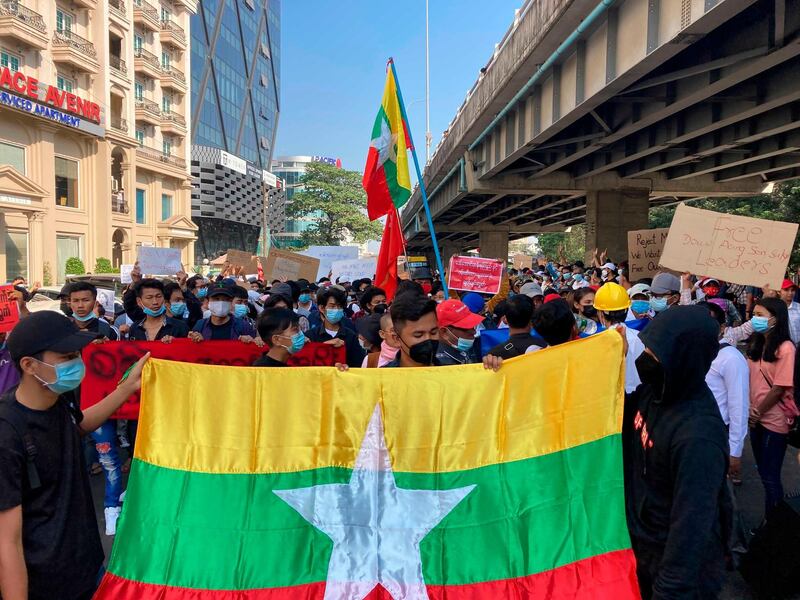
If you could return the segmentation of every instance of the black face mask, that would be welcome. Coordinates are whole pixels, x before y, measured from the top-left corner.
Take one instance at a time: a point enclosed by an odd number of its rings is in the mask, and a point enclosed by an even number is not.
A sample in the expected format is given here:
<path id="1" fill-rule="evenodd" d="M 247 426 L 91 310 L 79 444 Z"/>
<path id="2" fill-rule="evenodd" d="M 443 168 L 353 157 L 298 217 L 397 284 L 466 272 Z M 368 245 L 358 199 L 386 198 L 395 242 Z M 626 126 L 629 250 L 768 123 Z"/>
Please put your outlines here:
<path id="1" fill-rule="evenodd" d="M 640 378 L 642 382 L 650 386 L 655 394 L 660 398 L 663 394 L 665 383 L 665 375 L 663 367 L 653 356 L 646 352 L 642 352 L 642 354 L 636 359 L 635 364 Z"/>
<path id="2" fill-rule="evenodd" d="M 409 356 L 414 362 L 424 365 L 430 365 L 432 364 L 436 349 L 436 343 L 432 340 L 429 339 L 407 347 Z"/>
<path id="3" fill-rule="evenodd" d="M 581 311 L 584 317 L 594 320 L 598 317 L 598 313 L 597 309 L 593 306 L 584 306 Z"/>
<path id="4" fill-rule="evenodd" d="M 387 304 L 385 303 L 378 303 L 380 304 L 375 305 L 373 309 L 372 310 L 373 313 L 378 314 L 383 314 L 386 312 L 387 308 Z"/>

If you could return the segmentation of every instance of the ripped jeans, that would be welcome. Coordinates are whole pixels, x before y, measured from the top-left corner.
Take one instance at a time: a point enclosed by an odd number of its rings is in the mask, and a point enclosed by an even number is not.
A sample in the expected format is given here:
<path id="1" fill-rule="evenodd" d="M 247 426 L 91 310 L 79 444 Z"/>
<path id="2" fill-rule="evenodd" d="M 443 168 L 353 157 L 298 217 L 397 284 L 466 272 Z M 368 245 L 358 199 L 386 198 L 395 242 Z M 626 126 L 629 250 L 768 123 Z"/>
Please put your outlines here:
<path id="1" fill-rule="evenodd" d="M 91 437 L 94 442 L 105 477 L 105 490 L 104 507 L 121 507 L 120 496 L 123 490 L 122 463 L 119 455 L 116 428 L 116 420 L 108 420 L 92 433 Z"/>

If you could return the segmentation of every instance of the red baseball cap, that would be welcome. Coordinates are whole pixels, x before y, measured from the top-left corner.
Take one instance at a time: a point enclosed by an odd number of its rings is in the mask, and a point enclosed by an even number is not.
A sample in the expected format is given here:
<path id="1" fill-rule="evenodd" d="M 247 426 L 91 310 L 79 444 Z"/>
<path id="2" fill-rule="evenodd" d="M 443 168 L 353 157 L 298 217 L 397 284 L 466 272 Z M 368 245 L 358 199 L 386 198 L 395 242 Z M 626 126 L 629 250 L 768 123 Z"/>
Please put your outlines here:
<path id="1" fill-rule="evenodd" d="M 561 296 L 557 293 L 551 293 L 544 297 L 544 303 L 548 303 L 556 300 L 560 300 Z"/>
<path id="2" fill-rule="evenodd" d="M 783 290 L 789 289 L 793 287 L 797 287 L 796 284 L 789 279 L 784 279 L 781 288 Z"/>
<path id="3" fill-rule="evenodd" d="M 483 317 L 479 315 L 472 313 L 468 307 L 461 301 L 453 299 L 449 299 L 442 302 L 438 305 L 436 310 L 439 327 L 449 327 L 451 326 L 462 329 L 470 329 L 475 327 L 483 321 Z"/>

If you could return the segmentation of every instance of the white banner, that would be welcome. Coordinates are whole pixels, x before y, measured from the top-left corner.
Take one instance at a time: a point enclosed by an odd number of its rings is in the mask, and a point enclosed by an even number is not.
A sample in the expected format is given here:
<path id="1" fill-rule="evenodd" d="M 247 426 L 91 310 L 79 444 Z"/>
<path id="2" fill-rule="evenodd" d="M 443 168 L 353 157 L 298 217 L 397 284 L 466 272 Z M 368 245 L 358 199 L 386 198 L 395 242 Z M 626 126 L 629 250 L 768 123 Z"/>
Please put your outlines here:
<path id="1" fill-rule="evenodd" d="M 362 279 L 366 278 L 371 280 L 374 278 L 377 264 L 377 258 L 369 258 L 357 260 L 346 260 L 334 261 L 332 264 L 332 272 L 331 281 L 352 282 L 358 279 Z"/>
<path id="2" fill-rule="evenodd" d="M 181 253 L 180 249 L 170 248 L 152 247 L 140 246 L 138 253 L 138 262 L 142 275 L 174 275 L 183 269 L 181 261 Z"/>
<path id="3" fill-rule="evenodd" d="M 133 269 L 134 265 L 130 264 L 120 264 L 120 280 L 122 284 L 128 284 L 132 283 L 131 275 L 130 274 Z"/>
<path id="4" fill-rule="evenodd" d="M 358 247 L 352 246 L 311 246 L 305 251 L 301 252 L 301 254 L 319 259 L 320 262 L 317 277 L 317 281 L 322 277 L 327 277 L 331 271 L 333 262 L 343 260 L 354 260 L 358 259 L 359 251 Z"/>

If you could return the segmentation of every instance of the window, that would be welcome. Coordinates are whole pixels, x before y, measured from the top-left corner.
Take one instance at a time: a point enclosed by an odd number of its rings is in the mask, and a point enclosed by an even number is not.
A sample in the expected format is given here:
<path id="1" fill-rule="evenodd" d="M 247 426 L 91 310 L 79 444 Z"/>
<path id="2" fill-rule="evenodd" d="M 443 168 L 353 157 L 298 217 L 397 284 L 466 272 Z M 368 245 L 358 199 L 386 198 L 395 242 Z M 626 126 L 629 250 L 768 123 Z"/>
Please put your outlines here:
<path id="1" fill-rule="evenodd" d="M 78 162 L 57 156 L 55 159 L 55 202 L 57 206 L 63 207 L 78 208 L 78 197 L 77 193 L 78 181 Z"/>
<path id="2" fill-rule="evenodd" d="M 162 112 L 167 114 L 171 113 L 172 99 L 171 95 L 166 94 L 162 96 Z"/>
<path id="3" fill-rule="evenodd" d="M 83 259 L 83 240 L 81 236 L 57 235 L 56 239 L 57 261 L 57 274 L 58 282 L 64 282 L 66 278 L 65 269 L 67 259 L 71 257 L 75 257 Z"/>
<path id="4" fill-rule="evenodd" d="M 144 146 L 144 140 L 145 134 L 143 130 L 139 129 L 137 129 L 135 133 L 135 135 L 136 139 L 140 146 Z"/>
<path id="5" fill-rule="evenodd" d="M 162 194 L 161 199 L 161 220 L 165 221 L 172 216 L 173 196 L 166 194 Z"/>
<path id="6" fill-rule="evenodd" d="M 168 70 L 170 69 L 171 61 L 171 57 L 169 53 L 165 51 L 162 51 L 161 56 L 161 65 L 163 69 Z"/>
<path id="7" fill-rule="evenodd" d="M 70 13 L 66 12 L 59 8 L 57 8 L 56 19 L 56 27 L 57 31 L 61 33 L 73 31 L 73 26 L 74 18 Z"/>
<path id="8" fill-rule="evenodd" d="M 6 279 L 9 281 L 18 276 L 24 277 L 27 281 L 28 275 L 28 235 L 26 231 L 17 231 L 7 230 L 5 237 Z"/>
<path id="9" fill-rule="evenodd" d="M 142 100 L 143 98 L 144 85 L 143 83 L 139 81 L 135 81 L 135 87 L 134 92 L 135 100 Z"/>
<path id="10" fill-rule="evenodd" d="M 20 57 L 14 54 L 10 53 L 5 50 L 0 50 L 0 66 L 4 67 L 8 67 L 12 71 L 18 71 L 20 63 Z"/>
<path id="11" fill-rule="evenodd" d="M 137 33 L 134 36 L 134 50 L 141 50 L 143 46 L 143 36 Z"/>
<path id="12" fill-rule="evenodd" d="M 0 164 L 13 166 L 12 167 L 22 174 L 26 174 L 25 163 L 25 151 L 23 147 L 18 146 L 0 141 Z"/>
<path id="13" fill-rule="evenodd" d="M 58 89 L 67 92 L 72 93 L 75 86 L 74 80 L 61 76 L 63 75 L 57 75 L 57 85 Z"/>
<path id="14" fill-rule="evenodd" d="M 136 224 L 146 224 L 146 195 L 144 189 L 136 188 Z"/>
<path id="15" fill-rule="evenodd" d="M 161 9 L 161 21 L 163 22 L 167 22 L 171 21 L 171 12 L 166 8 L 162 6 Z"/>
<path id="16" fill-rule="evenodd" d="M 172 156 L 172 139 L 164 136 L 162 143 L 162 151 L 165 156 Z"/>

